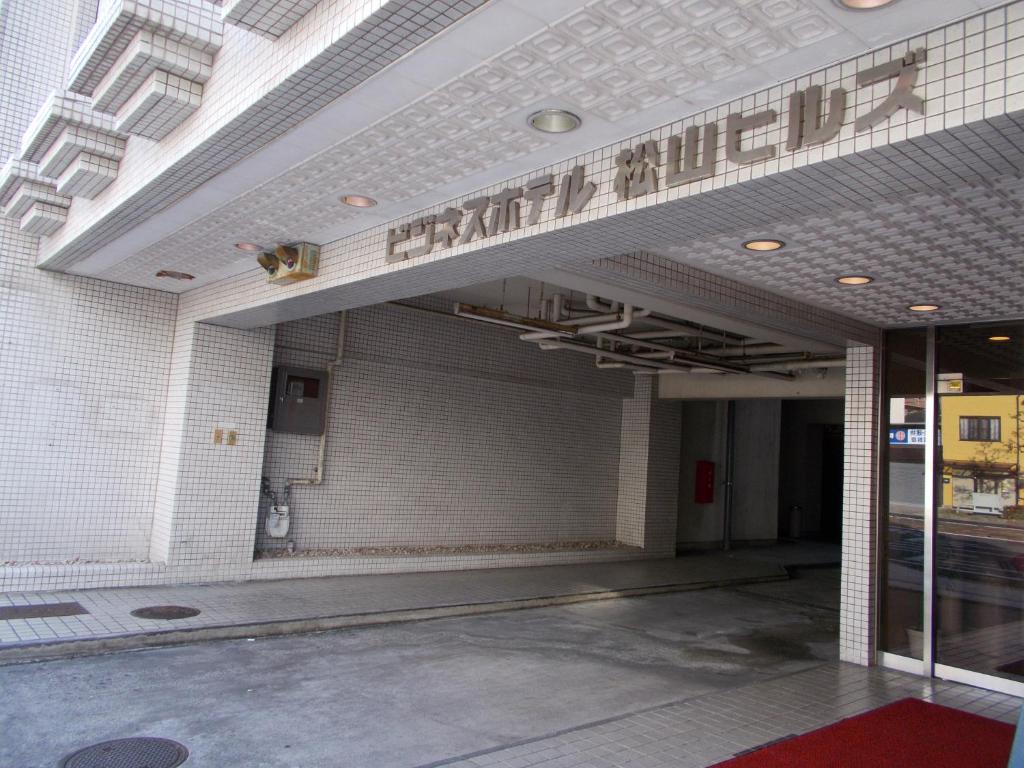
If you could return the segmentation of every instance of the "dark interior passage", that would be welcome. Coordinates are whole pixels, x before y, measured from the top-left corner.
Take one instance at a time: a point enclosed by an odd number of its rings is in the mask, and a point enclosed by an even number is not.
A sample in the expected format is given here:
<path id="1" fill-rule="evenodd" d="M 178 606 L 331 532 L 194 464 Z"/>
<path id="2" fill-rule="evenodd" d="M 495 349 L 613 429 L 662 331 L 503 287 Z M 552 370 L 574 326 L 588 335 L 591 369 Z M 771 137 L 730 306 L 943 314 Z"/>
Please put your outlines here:
<path id="1" fill-rule="evenodd" d="M 682 429 L 677 546 L 680 550 L 718 548 L 727 540 L 730 546 L 762 545 L 785 539 L 840 543 L 842 514 L 844 404 L 842 399 L 755 399 L 733 400 L 731 431 L 728 400 L 682 401 Z"/>

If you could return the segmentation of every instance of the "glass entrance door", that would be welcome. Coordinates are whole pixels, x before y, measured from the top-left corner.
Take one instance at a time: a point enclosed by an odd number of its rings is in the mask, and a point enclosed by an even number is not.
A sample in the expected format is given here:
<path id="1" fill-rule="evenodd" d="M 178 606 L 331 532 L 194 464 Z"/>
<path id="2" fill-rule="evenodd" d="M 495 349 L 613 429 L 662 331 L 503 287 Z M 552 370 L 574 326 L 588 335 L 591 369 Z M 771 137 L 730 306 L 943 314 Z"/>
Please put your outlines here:
<path id="1" fill-rule="evenodd" d="M 1024 324 L 936 328 L 936 391 L 935 505 L 934 642 L 935 664 L 1024 683 L 1024 483 L 1021 475 L 1024 423 Z"/>
<path id="2" fill-rule="evenodd" d="M 1024 427 L 1024 322 L 894 331 L 886 335 L 885 381 L 888 431 L 883 492 L 881 600 L 879 642 L 883 663 L 910 671 L 918 671 L 1020 695 L 1024 694 Z"/>

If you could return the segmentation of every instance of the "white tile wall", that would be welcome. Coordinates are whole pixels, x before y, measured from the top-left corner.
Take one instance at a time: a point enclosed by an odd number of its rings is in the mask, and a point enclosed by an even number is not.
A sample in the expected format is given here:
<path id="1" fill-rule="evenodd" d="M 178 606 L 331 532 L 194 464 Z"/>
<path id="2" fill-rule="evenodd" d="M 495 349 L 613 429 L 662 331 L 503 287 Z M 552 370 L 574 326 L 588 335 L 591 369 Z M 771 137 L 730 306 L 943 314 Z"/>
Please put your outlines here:
<path id="1" fill-rule="evenodd" d="M 38 240 L 18 230 L 18 221 L 0 217 L 0 392 L 0 462 L 5 468 L 0 479 L 0 562 L 126 561 L 146 559 L 160 446 L 163 403 L 177 298 L 171 294 L 35 270 Z M 83 27 L 90 3 L 78 4 L 83 16 L 74 16 L 75 3 L 47 2 L 44 14 L 32 0 L 16 0 L 0 4 L 0 72 L 0 161 L 17 152 L 21 136 L 46 97 L 64 79 L 65 53 Z"/>
<path id="2" fill-rule="evenodd" d="M 633 397 L 623 402 L 622 433 L 620 448 L 617 538 L 623 543 L 644 548 L 645 553 L 655 556 L 671 556 L 675 554 L 681 424 L 681 410 L 679 402 L 658 400 L 657 378 L 652 376 L 636 376 Z"/>
<path id="3" fill-rule="evenodd" d="M 244 331 L 179 321 L 171 359 L 164 433 L 150 553 L 152 559 L 196 573 L 209 572 L 224 578 L 234 578 L 251 563 L 265 433 L 266 414 L 274 338 L 274 328 Z M 214 429 L 237 431 L 238 445 L 214 444 Z"/>
<path id="4" fill-rule="evenodd" d="M 255 32 L 271 39 L 277 39 L 316 5 L 317 0 L 227 0 L 222 7 L 224 22 Z"/>
<path id="5" fill-rule="evenodd" d="M 566 352 L 540 350 L 517 339 L 517 331 L 391 305 L 380 305 L 348 312 L 343 361 L 333 378 L 325 475 L 321 486 L 294 487 L 291 498 L 292 524 L 289 536 L 301 550 L 406 545 L 522 544 L 615 539 L 621 400 L 632 392 L 632 375 L 622 372 L 596 371 L 590 358 Z M 336 313 L 280 325 L 276 336 L 275 364 L 324 369 L 335 356 L 338 327 Z M 313 476 L 320 438 L 268 431 L 263 471 L 280 493 L 287 479 Z M 263 500 L 257 540 L 259 548 L 282 548 L 286 541 L 267 537 L 262 525 L 268 502 Z M 432 300 L 429 305 L 450 311 L 449 303 Z"/>
<path id="6" fill-rule="evenodd" d="M 169 561 L 185 568 L 249 566 L 253 550 L 254 522 L 258 501 L 274 335 L 274 328 L 242 331 L 198 324 L 193 332 L 185 417 L 182 429 L 174 512 L 171 522 Z M 213 433 L 217 426 L 237 432 L 238 445 L 214 444 Z"/>
<path id="7" fill-rule="evenodd" d="M 875 604 L 877 506 L 876 482 L 877 464 L 877 405 L 879 394 L 879 364 L 877 347 L 851 346 L 847 352 L 844 447 L 842 559 L 840 637 L 840 656 L 842 660 L 860 664 L 873 664 L 875 652 L 876 615 Z"/>
<path id="8" fill-rule="evenodd" d="M 217 53 L 209 82 L 203 86 L 203 109 L 190 117 L 160 143 L 136 142 L 129 147 L 116 183 L 98 201 L 78 200 L 67 225 L 46 243 L 44 258 L 53 269 L 65 266 L 134 228 L 142 219 L 170 205 L 353 88 L 482 4 L 486 0 L 406 0 L 400 3 L 381 0 L 322 0 L 279 40 L 272 41 L 230 25 L 223 28 L 223 48 Z M 186 38 L 194 48 L 212 49 L 219 45 L 221 35 L 207 30 L 211 8 L 220 26 L 219 9 L 205 2 L 197 3 L 204 11 L 191 10 L 186 0 L 119 0 L 107 9 L 110 18 L 135 15 L 148 18 L 158 16 L 191 34 Z M 127 49 L 140 24 L 131 21 L 131 33 L 123 35 L 116 23 L 105 24 L 102 17 L 72 64 L 71 87 L 91 93 L 114 60 Z"/>

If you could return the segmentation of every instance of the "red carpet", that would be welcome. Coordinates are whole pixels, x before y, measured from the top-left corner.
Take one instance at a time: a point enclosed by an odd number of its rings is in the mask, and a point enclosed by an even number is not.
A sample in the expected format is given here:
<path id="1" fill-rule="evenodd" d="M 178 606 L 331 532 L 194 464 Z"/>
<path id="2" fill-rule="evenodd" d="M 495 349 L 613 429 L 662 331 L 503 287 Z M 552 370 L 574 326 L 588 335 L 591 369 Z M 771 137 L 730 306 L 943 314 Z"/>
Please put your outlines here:
<path id="1" fill-rule="evenodd" d="M 914 699 L 905 699 L 798 737 L 775 743 L 719 764 L 717 768 L 1006 768 L 1014 734 L 1013 726 L 986 718 Z"/>

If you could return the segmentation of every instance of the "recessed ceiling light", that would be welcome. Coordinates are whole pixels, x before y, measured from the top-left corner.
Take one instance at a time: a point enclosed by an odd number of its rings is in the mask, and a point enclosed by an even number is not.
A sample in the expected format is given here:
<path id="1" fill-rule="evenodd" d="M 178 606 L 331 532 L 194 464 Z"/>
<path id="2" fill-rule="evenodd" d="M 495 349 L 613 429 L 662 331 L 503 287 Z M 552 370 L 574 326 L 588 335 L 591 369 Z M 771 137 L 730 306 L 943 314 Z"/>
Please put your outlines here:
<path id="1" fill-rule="evenodd" d="M 1000 335 L 994 335 L 987 338 L 991 342 L 1008 342 L 1012 339 L 1010 336 Z"/>
<path id="2" fill-rule="evenodd" d="M 742 248 L 753 251 L 774 251 L 782 248 L 786 245 L 783 241 L 775 239 L 754 239 L 742 243 Z"/>
<path id="3" fill-rule="evenodd" d="M 931 304 L 917 304 L 908 306 L 908 310 L 915 312 L 931 312 L 936 311 L 940 309 L 939 305 Z"/>
<path id="4" fill-rule="evenodd" d="M 869 284 L 874 281 L 874 278 L 866 275 L 847 275 L 836 278 L 836 282 L 843 285 L 857 286 Z"/>
<path id="5" fill-rule="evenodd" d="M 172 270 L 161 270 L 156 273 L 156 277 L 161 278 L 169 278 L 179 280 L 193 280 L 194 276 L 190 274 Z"/>
<path id="6" fill-rule="evenodd" d="M 875 10 L 891 4 L 896 0 L 835 0 L 837 4 L 841 7 L 852 10 Z"/>
<path id="7" fill-rule="evenodd" d="M 528 117 L 528 124 L 537 130 L 547 133 L 563 133 L 571 131 L 581 126 L 581 119 L 576 115 L 565 110 L 549 108 L 541 110 L 532 114 Z"/>
<path id="8" fill-rule="evenodd" d="M 235 248 L 241 251 L 250 252 L 260 252 L 264 250 L 263 247 L 257 244 L 248 242 L 239 242 L 235 244 Z"/>
<path id="9" fill-rule="evenodd" d="M 357 194 L 346 194 L 339 199 L 345 204 L 353 207 L 364 208 L 369 208 L 377 205 L 377 201 L 370 197 Z"/>

